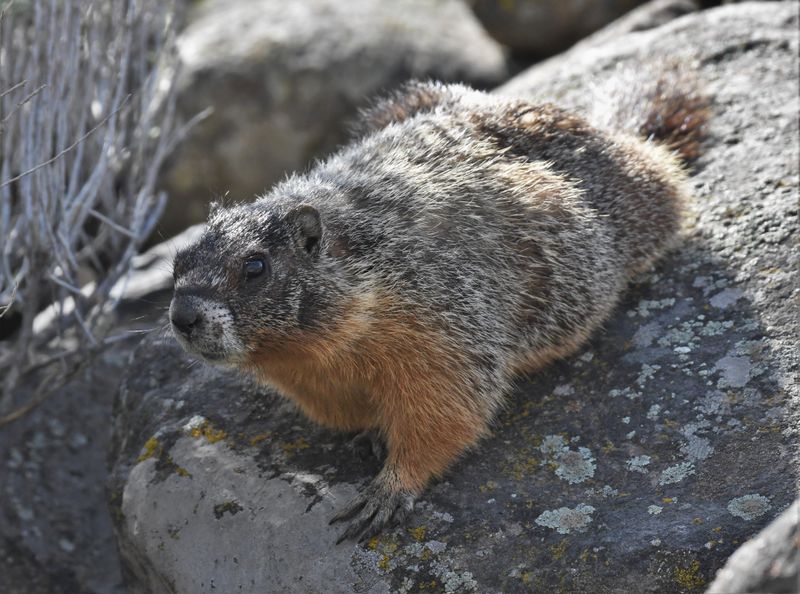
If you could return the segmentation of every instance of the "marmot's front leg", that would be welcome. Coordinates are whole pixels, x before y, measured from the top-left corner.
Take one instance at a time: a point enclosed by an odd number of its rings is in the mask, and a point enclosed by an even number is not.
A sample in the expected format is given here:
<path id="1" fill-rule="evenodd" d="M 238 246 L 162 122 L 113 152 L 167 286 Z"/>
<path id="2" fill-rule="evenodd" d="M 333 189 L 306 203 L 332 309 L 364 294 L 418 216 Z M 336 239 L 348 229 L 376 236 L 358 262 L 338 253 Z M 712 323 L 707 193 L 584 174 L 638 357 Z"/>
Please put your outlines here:
<path id="1" fill-rule="evenodd" d="M 405 488 L 399 480 L 397 472 L 386 464 L 378 476 L 341 511 L 330 520 L 330 524 L 354 518 L 337 540 L 337 544 L 347 539 L 359 537 L 359 541 L 365 541 L 376 535 L 385 527 L 393 523 L 402 524 L 411 512 L 417 495 Z"/>
<path id="2" fill-rule="evenodd" d="M 432 477 L 440 475 L 465 449 L 474 444 L 486 428 L 486 421 L 474 405 L 474 396 L 468 396 L 459 390 L 440 391 L 443 386 L 421 385 L 417 383 L 392 389 L 392 393 L 385 394 L 381 406 L 383 433 L 387 441 L 388 455 L 384 467 L 368 487 L 357 496 L 338 514 L 332 518 L 331 523 L 353 518 L 337 542 L 356 537 L 363 541 L 373 537 L 392 522 L 402 523 L 413 509 L 414 501 Z"/>

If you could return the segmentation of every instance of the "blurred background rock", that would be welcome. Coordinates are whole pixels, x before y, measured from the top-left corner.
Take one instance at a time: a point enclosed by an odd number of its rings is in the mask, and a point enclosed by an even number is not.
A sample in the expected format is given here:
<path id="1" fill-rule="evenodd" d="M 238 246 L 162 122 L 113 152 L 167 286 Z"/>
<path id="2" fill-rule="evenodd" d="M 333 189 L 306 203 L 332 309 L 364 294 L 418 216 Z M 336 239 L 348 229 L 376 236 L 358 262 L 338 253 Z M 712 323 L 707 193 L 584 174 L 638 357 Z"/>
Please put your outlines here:
<path id="1" fill-rule="evenodd" d="M 475 14 L 490 34 L 497 40 L 518 54 L 541 58 L 550 56 L 567 48 L 575 42 L 643 3 L 643 0 L 467 0 Z"/>
<path id="2" fill-rule="evenodd" d="M 374 94 L 387 91 L 410 78 L 461 81 L 483 89 L 497 85 L 507 77 L 504 49 L 487 34 L 462 0 L 291 0 L 205 0 L 189 8 L 186 28 L 177 40 L 182 67 L 178 82 L 178 112 L 186 119 L 211 106 L 213 112 L 197 125 L 169 160 L 161 181 L 171 197 L 159 228 L 165 238 L 187 226 L 205 219 L 208 201 L 226 195 L 233 200 L 250 200 L 292 171 L 304 168 L 311 159 L 327 154 L 346 139 L 347 124 Z"/>
<path id="3" fill-rule="evenodd" d="M 180 18 L 183 29 L 177 42 L 182 65 L 178 80 L 178 113 L 185 121 L 208 109 L 208 116 L 194 126 L 188 138 L 171 154 L 160 176 L 160 185 L 170 196 L 152 244 L 206 218 L 208 202 L 225 196 L 232 201 L 252 200 L 287 174 L 305 168 L 313 159 L 323 157 L 347 139 L 348 124 L 373 96 L 388 91 L 410 78 L 463 82 L 479 88 L 493 88 L 536 61 L 558 53 L 644 2 L 640 0 L 348 0 L 202 0 L 181 3 Z M 635 30 L 653 27 L 698 8 L 695 0 L 664 0 L 646 5 L 627 26 Z"/>

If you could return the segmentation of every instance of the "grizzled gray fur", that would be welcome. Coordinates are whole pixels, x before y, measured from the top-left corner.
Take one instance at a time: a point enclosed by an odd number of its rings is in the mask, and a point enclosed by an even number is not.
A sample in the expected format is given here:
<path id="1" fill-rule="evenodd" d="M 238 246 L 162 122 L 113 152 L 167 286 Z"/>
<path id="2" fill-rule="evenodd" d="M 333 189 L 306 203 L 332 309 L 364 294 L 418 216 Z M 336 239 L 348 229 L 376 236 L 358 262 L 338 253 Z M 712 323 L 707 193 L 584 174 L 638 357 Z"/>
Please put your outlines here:
<path id="1" fill-rule="evenodd" d="M 596 127 L 581 117 L 554 107 L 494 96 L 457 85 L 414 82 L 364 113 L 356 140 L 303 175 L 294 175 L 251 204 L 213 208 L 203 239 L 177 256 L 171 316 L 176 335 L 186 349 L 210 361 L 234 366 L 277 388 L 313 420 L 341 430 L 371 432 L 387 444 L 386 464 L 378 476 L 335 520 L 355 518 L 342 536 L 367 538 L 411 510 L 415 496 L 485 433 L 513 378 L 575 351 L 608 318 L 630 279 L 650 266 L 677 237 L 686 193 L 679 157 L 694 158 L 705 114 L 703 103 L 679 76 L 667 76 L 635 88 L 637 95 L 618 102 L 619 106 L 643 105 L 637 112 L 598 120 Z"/>

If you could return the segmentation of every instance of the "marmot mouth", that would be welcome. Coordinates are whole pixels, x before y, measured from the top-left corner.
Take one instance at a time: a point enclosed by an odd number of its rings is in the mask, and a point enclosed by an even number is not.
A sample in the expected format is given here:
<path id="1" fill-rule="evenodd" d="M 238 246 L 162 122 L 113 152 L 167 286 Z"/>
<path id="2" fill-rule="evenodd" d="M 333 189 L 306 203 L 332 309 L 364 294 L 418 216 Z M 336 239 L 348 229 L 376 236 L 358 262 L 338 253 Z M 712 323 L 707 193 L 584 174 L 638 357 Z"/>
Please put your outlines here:
<path id="1" fill-rule="evenodd" d="M 212 362 L 222 362 L 225 358 L 224 354 L 220 353 L 212 353 L 200 351 L 196 351 L 195 354 L 196 354 L 203 359 Z"/>
<path id="2" fill-rule="evenodd" d="M 172 332 L 177 341 L 185 351 L 189 354 L 208 362 L 215 363 L 222 363 L 226 358 L 226 353 L 215 350 L 205 350 L 192 341 L 192 340 L 178 332 Z"/>

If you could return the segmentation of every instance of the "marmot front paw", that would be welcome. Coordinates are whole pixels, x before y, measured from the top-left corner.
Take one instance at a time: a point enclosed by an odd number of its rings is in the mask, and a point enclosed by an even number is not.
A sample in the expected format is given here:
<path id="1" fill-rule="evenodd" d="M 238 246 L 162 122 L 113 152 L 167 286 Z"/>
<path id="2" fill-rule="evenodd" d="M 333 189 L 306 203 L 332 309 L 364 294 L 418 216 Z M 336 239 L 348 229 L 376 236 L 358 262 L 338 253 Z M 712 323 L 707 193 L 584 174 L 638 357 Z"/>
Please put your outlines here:
<path id="1" fill-rule="evenodd" d="M 352 519 L 344 531 L 337 540 L 337 545 L 348 539 L 356 539 L 360 542 L 364 542 L 375 536 L 385 528 L 391 525 L 402 524 L 413 510 L 416 495 L 406 491 L 390 491 L 380 476 L 365 489 L 349 502 L 342 511 L 337 514 L 330 520 L 329 524 Z"/>

